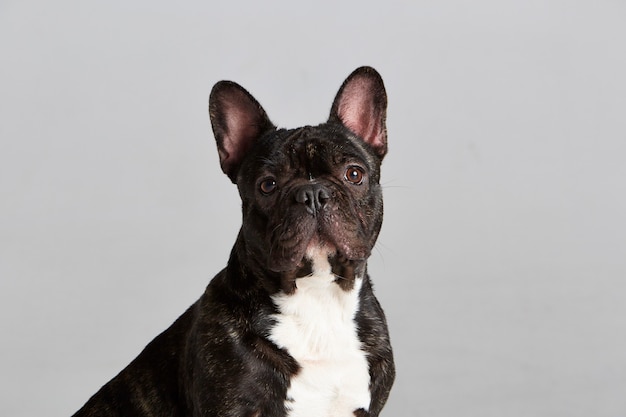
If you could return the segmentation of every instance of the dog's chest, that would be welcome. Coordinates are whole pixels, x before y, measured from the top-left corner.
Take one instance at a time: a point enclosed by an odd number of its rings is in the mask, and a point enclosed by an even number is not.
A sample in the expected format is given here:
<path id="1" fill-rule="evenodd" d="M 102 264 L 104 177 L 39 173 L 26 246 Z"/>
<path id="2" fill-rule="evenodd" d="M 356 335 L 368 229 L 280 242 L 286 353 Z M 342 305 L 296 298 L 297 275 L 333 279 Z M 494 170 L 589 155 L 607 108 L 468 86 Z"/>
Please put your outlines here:
<path id="1" fill-rule="evenodd" d="M 366 355 L 361 349 L 354 318 L 358 308 L 358 295 L 362 282 L 361 278 L 356 280 L 354 288 L 350 291 L 344 291 L 334 281 L 334 277 L 329 271 L 297 280 L 297 291 L 291 295 L 280 294 L 274 297 L 274 301 L 280 313 L 276 315 L 276 324 L 272 330 L 270 338 L 280 347 L 286 349 L 297 361 L 302 369 L 291 378 L 285 406 L 289 417 L 344 417 L 353 416 L 354 410 L 361 408 L 368 410 L 370 401 L 369 384 L 369 371 Z"/>

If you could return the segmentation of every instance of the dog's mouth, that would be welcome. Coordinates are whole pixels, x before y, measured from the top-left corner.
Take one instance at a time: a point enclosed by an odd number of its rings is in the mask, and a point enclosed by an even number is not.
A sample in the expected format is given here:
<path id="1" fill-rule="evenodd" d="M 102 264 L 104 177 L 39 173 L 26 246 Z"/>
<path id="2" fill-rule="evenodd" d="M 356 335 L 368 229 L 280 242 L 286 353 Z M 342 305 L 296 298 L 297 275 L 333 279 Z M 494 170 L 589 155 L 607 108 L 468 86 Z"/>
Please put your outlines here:
<path id="1" fill-rule="evenodd" d="M 342 202 L 340 192 L 332 193 L 329 188 L 324 188 L 333 199 L 312 207 L 298 200 L 287 197 L 283 200 L 285 205 L 276 210 L 282 216 L 274 215 L 266 226 L 267 262 L 268 269 L 283 276 L 283 289 L 286 293 L 295 288 L 295 280 L 313 275 L 335 277 L 338 283 L 351 287 L 356 277 L 363 274 L 366 261 L 370 254 L 373 241 L 362 216 L 354 209 L 346 196 Z M 299 197 L 299 192 L 310 191 L 306 185 L 293 192 Z"/>
<path id="2" fill-rule="evenodd" d="M 357 237 L 339 233 L 332 234 L 317 230 L 309 231 L 305 233 L 301 230 L 299 234 L 293 235 L 288 239 L 276 239 L 271 242 L 268 263 L 269 269 L 276 272 L 299 270 L 309 271 L 304 274 L 298 271 L 298 276 L 305 276 L 313 271 L 322 273 L 323 265 L 331 260 L 338 259 L 345 261 L 364 261 L 369 257 L 370 251 L 366 243 Z M 316 269 L 308 264 L 317 265 Z"/>
<path id="3" fill-rule="evenodd" d="M 370 251 L 363 248 L 355 251 L 351 246 L 347 248 L 349 253 L 332 241 L 321 239 L 318 234 L 314 234 L 309 240 L 302 245 L 304 250 L 298 251 L 296 256 L 270 258 L 270 269 L 281 274 L 281 289 L 288 294 L 292 293 L 297 289 L 296 280 L 313 276 L 329 276 L 341 287 L 346 290 L 353 288 L 354 280 L 363 274 L 365 263 Z"/>

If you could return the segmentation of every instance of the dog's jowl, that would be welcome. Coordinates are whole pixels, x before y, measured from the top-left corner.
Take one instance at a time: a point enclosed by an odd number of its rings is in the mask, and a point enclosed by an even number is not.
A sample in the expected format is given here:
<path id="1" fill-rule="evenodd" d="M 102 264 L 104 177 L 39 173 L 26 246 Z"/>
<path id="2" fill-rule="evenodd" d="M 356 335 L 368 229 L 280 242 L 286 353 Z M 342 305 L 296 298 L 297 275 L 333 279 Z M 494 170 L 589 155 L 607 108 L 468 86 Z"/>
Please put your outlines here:
<path id="1" fill-rule="evenodd" d="M 387 399 L 395 374 L 385 316 L 373 292 L 366 264 L 381 228 L 383 209 L 379 166 L 388 149 L 385 121 L 387 98 L 382 80 L 374 68 L 364 67 L 355 70 L 343 83 L 333 103 L 327 123 L 293 129 L 276 129 L 258 102 L 238 84 L 222 80 L 211 91 L 209 111 L 223 172 L 237 185 L 242 200 L 243 222 L 225 269 L 215 276 L 202 296 L 174 324 L 148 344 L 138 357 L 102 388 L 74 415 L 79 416 L 131 416 L 312 417 L 378 416 Z"/>

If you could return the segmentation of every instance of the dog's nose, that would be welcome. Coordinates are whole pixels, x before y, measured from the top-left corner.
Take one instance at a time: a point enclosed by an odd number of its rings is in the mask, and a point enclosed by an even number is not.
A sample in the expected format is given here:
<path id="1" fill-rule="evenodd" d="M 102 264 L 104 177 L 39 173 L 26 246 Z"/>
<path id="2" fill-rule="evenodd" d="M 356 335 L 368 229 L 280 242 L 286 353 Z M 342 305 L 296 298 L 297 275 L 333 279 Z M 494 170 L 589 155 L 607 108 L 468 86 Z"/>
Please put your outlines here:
<path id="1" fill-rule="evenodd" d="M 307 184 L 297 189 L 295 195 L 296 202 L 305 205 L 307 210 L 310 214 L 315 215 L 317 211 L 324 207 L 331 198 L 331 193 L 327 188 L 319 184 Z"/>

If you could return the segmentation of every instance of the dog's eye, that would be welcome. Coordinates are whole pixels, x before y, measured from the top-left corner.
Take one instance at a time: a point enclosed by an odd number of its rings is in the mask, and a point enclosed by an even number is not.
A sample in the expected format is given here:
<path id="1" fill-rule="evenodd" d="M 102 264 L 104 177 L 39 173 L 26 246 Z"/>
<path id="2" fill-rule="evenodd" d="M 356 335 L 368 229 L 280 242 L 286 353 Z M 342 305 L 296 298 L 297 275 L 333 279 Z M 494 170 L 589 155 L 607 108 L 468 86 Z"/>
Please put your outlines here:
<path id="1" fill-rule="evenodd" d="M 276 190 L 277 186 L 276 180 L 273 178 L 267 178 L 262 181 L 259 186 L 260 190 L 265 194 L 269 194 Z"/>
<path id="2" fill-rule="evenodd" d="M 364 175 L 364 172 L 360 167 L 352 166 L 348 168 L 347 169 L 344 176 L 345 180 L 346 180 L 351 183 L 356 185 L 360 185 L 362 183 Z"/>

